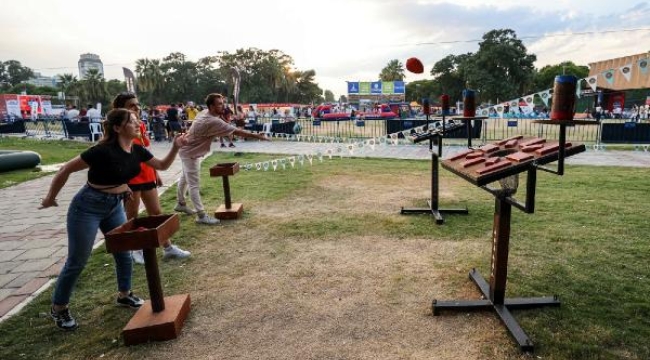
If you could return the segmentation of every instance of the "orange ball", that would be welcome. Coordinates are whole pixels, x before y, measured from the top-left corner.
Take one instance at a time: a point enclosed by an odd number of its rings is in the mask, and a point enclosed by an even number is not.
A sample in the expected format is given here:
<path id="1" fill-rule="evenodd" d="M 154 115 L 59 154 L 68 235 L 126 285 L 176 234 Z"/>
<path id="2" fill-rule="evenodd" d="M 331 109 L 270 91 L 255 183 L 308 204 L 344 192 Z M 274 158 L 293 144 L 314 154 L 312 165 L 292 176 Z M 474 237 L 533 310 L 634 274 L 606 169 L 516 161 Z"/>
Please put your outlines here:
<path id="1" fill-rule="evenodd" d="M 424 69 L 422 62 L 417 58 L 413 57 L 410 58 L 406 60 L 406 67 L 408 71 L 413 72 L 411 73 L 419 74 L 423 73 Z"/>

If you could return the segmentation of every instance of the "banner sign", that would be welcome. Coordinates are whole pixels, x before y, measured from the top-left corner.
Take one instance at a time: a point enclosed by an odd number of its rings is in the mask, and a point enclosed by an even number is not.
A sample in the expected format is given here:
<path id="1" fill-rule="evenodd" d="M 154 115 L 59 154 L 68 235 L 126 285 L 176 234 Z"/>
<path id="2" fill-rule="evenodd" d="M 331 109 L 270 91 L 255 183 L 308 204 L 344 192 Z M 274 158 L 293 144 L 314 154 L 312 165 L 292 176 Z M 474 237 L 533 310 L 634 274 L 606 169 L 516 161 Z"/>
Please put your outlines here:
<path id="1" fill-rule="evenodd" d="M 375 95 L 383 93 L 382 92 L 382 83 L 381 81 L 371 82 L 371 94 L 375 94 Z"/>
<path id="2" fill-rule="evenodd" d="M 382 82 L 381 85 L 382 86 L 381 91 L 384 94 L 393 94 L 394 92 L 394 83 L 392 82 Z"/>
<path id="3" fill-rule="evenodd" d="M 348 94 L 361 95 L 378 95 L 382 94 L 386 95 L 399 94 L 405 94 L 405 82 L 403 81 L 382 82 L 382 81 L 369 82 L 347 81 L 347 90 Z"/>
<path id="4" fill-rule="evenodd" d="M 347 82 L 348 88 L 348 94 L 359 94 L 359 82 Z"/>

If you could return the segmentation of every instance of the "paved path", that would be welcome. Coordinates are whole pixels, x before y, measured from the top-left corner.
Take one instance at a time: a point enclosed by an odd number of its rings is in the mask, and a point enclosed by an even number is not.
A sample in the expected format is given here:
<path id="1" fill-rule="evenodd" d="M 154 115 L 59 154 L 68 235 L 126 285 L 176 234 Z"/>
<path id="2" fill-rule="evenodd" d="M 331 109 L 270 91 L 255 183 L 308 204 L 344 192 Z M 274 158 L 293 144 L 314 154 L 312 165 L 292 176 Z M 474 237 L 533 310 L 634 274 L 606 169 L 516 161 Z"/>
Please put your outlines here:
<path id="1" fill-rule="evenodd" d="M 47 176 L 0 190 L 0 218 L 5 220 L 0 228 L 0 322 L 18 311 L 34 297 L 51 285 L 63 265 L 67 252 L 67 240 L 65 223 L 67 209 L 72 197 L 86 180 L 86 171 L 72 175 L 58 197 L 59 206 L 38 211 L 40 200 L 46 193 L 53 176 Z M 343 156 L 348 156 L 349 152 L 345 145 L 332 144 L 282 141 L 266 142 L 250 141 L 239 141 L 234 149 L 223 149 L 213 146 L 214 151 L 231 151 L 276 154 L 312 154 L 319 150 L 325 153 L 328 148 L 342 147 Z M 588 151 L 568 159 L 566 163 L 588 165 L 650 167 L 650 153 L 627 151 Z M 354 157 L 366 157 L 412 159 L 430 159 L 430 154 L 427 145 L 403 145 L 399 146 L 377 145 L 374 150 L 369 146 L 354 150 Z M 181 170 L 180 162 L 177 158 L 170 169 L 161 173 L 165 187 L 161 188 L 161 193 L 177 181 Z M 171 146 L 167 143 L 154 143 L 151 151 L 157 156 L 165 155 Z M 454 146 L 443 149 L 445 156 L 464 150 L 462 146 Z M 103 237 L 100 233 L 97 238 L 97 245 L 101 244 Z M 269 161 L 276 157 L 269 154 Z"/>

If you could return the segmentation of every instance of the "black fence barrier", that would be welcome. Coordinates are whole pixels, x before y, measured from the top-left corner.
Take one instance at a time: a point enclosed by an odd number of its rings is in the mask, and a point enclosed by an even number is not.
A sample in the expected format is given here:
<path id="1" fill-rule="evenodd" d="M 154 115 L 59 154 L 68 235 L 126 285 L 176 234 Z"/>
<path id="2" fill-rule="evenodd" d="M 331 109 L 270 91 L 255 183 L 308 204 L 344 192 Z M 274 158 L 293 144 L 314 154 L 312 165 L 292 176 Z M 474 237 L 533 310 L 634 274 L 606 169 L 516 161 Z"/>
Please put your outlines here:
<path id="1" fill-rule="evenodd" d="M 92 141 L 90 128 L 88 122 L 78 122 L 64 121 L 63 124 L 64 133 L 66 138 L 82 137 L 87 138 Z"/>
<path id="2" fill-rule="evenodd" d="M 4 123 L 0 124 L 0 133 L 5 134 L 15 134 L 26 133 L 25 121 L 21 120 L 16 120 L 16 121 Z"/>
<path id="3" fill-rule="evenodd" d="M 603 123 L 602 128 L 601 143 L 615 143 L 622 144 L 620 143 L 635 144 L 650 144 L 650 123 L 640 123 L 628 121 L 623 123 Z"/>
<path id="4" fill-rule="evenodd" d="M 271 123 L 270 130 L 271 133 L 288 134 L 294 134 L 294 127 L 296 123 L 295 121 L 288 121 L 290 122 L 276 123 Z M 245 126 L 245 129 L 250 131 L 257 132 L 265 132 L 265 124 L 256 123 Z"/>

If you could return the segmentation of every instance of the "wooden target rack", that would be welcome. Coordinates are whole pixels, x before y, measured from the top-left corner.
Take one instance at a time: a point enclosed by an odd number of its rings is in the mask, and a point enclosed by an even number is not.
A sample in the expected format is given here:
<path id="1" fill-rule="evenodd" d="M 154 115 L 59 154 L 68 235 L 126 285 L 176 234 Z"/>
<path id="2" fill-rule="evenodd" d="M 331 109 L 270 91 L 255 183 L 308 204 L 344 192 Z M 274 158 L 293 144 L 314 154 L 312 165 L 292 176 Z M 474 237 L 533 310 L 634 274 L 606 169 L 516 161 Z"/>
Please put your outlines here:
<path id="1" fill-rule="evenodd" d="M 478 300 L 454 300 L 448 301 L 432 300 L 432 312 L 435 317 L 445 310 L 456 311 L 464 311 L 494 309 L 501 320 L 517 343 L 521 351 L 530 352 L 534 351 L 534 345 L 512 315 L 510 310 L 526 309 L 547 306 L 560 306 L 558 296 L 525 298 L 505 298 L 510 235 L 511 213 L 513 206 L 527 213 L 534 213 L 534 207 L 537 169 L 563 176 L 565 158 L 585 151 L 585 145 L 581 144 L 566 142 L 566 126 L 577 124 L 593 124 L 593 122 L 577 121 L 544 121 L 540 123 L 560 126 L 559 141 L 550 141 L 543 138 L 517 136 L 465 151 L 442 161 L 442 167 L 494 195 L 495 204 L 493 228 L 491 269 L 488 283 L 476 269 L 469 271 L 469 277 L 482 293 L 483 298 Z M 523 172 L 527 172 L 525 203 L 518 202 L 513 196 L 517 188 L 496 188 L 488 184 L 501 181 L 505 184 L 506 180 Z M 550 169 L 543 166 L 553 162 L 558 162 L 557 169 Z"/>

